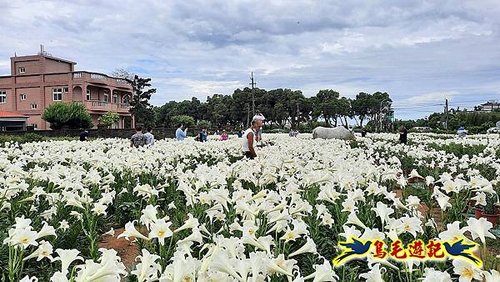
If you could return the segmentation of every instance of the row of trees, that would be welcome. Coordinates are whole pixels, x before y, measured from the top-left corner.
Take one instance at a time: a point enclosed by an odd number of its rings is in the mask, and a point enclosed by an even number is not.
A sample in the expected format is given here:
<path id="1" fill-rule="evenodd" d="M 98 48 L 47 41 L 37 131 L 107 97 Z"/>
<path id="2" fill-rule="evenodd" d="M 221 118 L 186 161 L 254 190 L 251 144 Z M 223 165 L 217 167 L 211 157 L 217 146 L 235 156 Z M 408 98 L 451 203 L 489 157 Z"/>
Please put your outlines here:
<path id="1" fill-rule="evenodd" d="M 341 96 L 339 92 L 330 89 L 320 90 L 314 97 L 305 97 L 300 90 L 280 89 L 271 90 L 259 89 L 254 89 L 255 105 L 255 112 L 263 114 L 266 118 L 266 123 L 271 126 L 283 128 L 286 124 L 296 129 L 299 124 L 310 124 L 314 122 L 323 122 L 328 126 L 348 125 L 349 120 L 353 120 L 362 127 L 367 119 L 383 124 L 383 119 L 389 114 L 392 101 L 387 93 L 377 92 L 372 94 L 360 93 L 353 99 Z M 196 98 L 179 102 L 171 101 L 159 107 L 150 107 L 156 116 L 148 118 L 150 125 L 171 127 L 175 126 L 181 115 L 185 121 L 187 115 L 192 118 L 194 123 L 208 122 L 214 127 L 227 127 L 240 128 L 246 126 L 253 116 L 252 105 L 252 88 L 235 89 L 232 95 L 215 94 L 207 98 L 205 103 Z"/>
<path id="2" fill-rule="evenodd" d="M 471 111 L 455 109 L 451 109 L 448 114 L 444 113 L 433 113 L 428 118 L 413 120 L 404 120 L 406 121 L 399 120 L 395 122 L 395 126 L 405 126 L 406 128 L 421 127 L 428 127 L 437 130 L 441 130 L 456 131 L 460 126 L 464 126 L 470 133 L 476 133 L 485 132 L 490 128 L 496 126 L 496 123 L 500 121 L 500 110 L 489 112 Z"/>
<path id="3" fill-rule="evenodd" d="M 328 126 L 347 125 L 349 120 L 354 119 L 359 126 L 363 127 L 365 120 L 371 120 L 376 129 L 380 129 L 387 124 L 385 117 L 391 114 L 391 100 L 388 93 L 382 92 L 376 92 L 372 94 L 361 92 L 353 99 L 341 96 L 339 92 L 330 89 L 320 90 L 314 97 L 305 97 L 301 90 L 281 89 L 282 88 L 272 90 L 243 88 L 235 90 L 231 95 L 215 94 L 208 96 L 205 103 L 194 97 L 190 100 L 168 102 L 162 106 L 156 107 L 150 105 L 149 101 L 152 95 L 156 93 L 156 89 L 151 88 L 151 79 L 139 77 L 129 73 L 125 70 L 117 70 L 111 75 L 127 79 L 133 83 L 134 93 L 131 103 L 131 112 L 135 117 L 137 123 L 142 125 L 155 127 L 159 126 L 174 127 L 179 123 L 202 126 L 242 128 L 248 124 L 254 113 L 262 113 L 266 118 L 268 125 L 284 128 L 287 124 L 296 129 L 299 124 L 311 124 L 318 121 L 323 122 Z"/>

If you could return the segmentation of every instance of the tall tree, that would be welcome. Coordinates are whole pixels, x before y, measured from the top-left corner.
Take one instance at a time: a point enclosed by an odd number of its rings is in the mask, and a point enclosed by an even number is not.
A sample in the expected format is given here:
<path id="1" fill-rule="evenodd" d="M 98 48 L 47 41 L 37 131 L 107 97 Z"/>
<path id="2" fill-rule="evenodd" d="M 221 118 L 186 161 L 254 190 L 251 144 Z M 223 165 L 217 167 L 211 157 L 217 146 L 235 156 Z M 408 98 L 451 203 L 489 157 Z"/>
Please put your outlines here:
<path id="1" fill-rule="evenodd" d="M 342 125 L 347 127 L 348 125 L 348 118 L 352 118 L 354 114 L 354 113 L 352 109 L 352 103 L 351 99 L 345 97 L 341 97 L 338 101 L 338 116 L 340 119 Z"/>
<path id="2" fill-rule="evenodd" d="M 373 108 L 373 100 L 371 94 L 370 94 L 363 92 L 359 92 L 361 93 L 357 94 L 355 100 L 352 101 L 352 109 L 354 113 L 358 117 L 360 121 L 359 126 L 363 128 L 363 121 L 370 116 Z"/>
<path id="3" fill-rule="evenodd" d="M 372 110 L 371 112 L 372 118 L 375 122 L 377 130 L 381 131 L 386 124 L 387 126 L 386 117 L 391 111 L 392 100 L 390 98 L 388 93 L 384 92 L 376 92 L 372 94 Z"/>
<path id="4" fill-rule="evenodd" d="M 313 113 L 314 111 L 314 116 L 323 118 L 328 126 L 332 125 L 333 122 L 336 127 L 336 120 L 338 112 L 337 104 L 340 94 L 333 90 L 329 89 L 319 90 L 314 99 L 314 106 Z"/>
<path id="5" fill-rule="evenodd" d="M 129 101 L 130 107 L 131 105 L 130 111 L 135 118 L 136 123 L 145 125 L 146 126 L 156 126 L 156 120 L 157 112 L 153 108 L 149 102 L 150 99 L 153 94 L 156 93 L 156 89 L 151 87 L 151 78 L 143 78 L 126 70 L 127 69 L 120 68 L 112 72 L 111 75 L 112 76 L 125 79 L 130 82 L 133 88 L 132 98 Z"/>
<path id="6" fill-rule="evenodd" d="M 134 75 L 134 78 L 131 82 L 133 89 L 133 93 L 132 97 L 129 102 L 131 107 L 130 111 L 135 117 L 136 123 L 143 124 L 147 121 L 151 126 L 154 120 L 154 112 L 152 111 L 152 107 L 149 101 L 152 95 L 156 93 L 156 89 L 151 87 L 151 78 L 142 78 L 137 75 Z"/>

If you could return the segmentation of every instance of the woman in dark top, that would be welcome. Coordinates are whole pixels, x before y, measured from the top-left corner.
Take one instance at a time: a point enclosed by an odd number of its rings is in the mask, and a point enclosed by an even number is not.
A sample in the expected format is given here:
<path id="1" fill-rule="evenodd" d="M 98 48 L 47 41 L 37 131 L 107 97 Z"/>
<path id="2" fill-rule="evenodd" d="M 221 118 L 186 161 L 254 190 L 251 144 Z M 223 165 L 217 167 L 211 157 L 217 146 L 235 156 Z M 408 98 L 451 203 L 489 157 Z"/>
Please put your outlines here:
<path id="1" fill-rule="evenodd" d="M 403 126 L 401 126 L 399 130 L 400 137 L 399 138 L 400 143 L 405 144 L 407 143 L 407 133 L 408 135 L 407 129 Z"/>
<path id="2" fill-rule="evenodd" d="M 84 132 L 83 130 L 80 134 L 80 141 L 87 141 L 88 139 L 89 133 L 86 129 Z"/>

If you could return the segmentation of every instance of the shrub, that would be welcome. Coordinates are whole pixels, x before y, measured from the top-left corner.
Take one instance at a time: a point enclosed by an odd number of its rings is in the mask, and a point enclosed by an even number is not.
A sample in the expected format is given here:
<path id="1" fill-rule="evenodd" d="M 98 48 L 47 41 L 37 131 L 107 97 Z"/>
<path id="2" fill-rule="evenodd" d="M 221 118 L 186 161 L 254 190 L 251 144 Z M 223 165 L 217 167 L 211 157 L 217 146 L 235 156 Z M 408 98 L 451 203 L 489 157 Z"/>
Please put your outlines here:
<path id="1" fill-rule="evenodd" d="M 209 128 L 211 127 L 211 123 L 209 121 L 205 120 L 200 120 L 199 122 L 198 120 L 197 127 L 200 128 Z"/>
<path id="2" fill-rule="evenodd" d="M 193 127 L 195 123 L 194 119 L 190 116 L 184 115 L 176 115 L 178 116 L 173 116 L 171 119 L 172 123 L 171 126 L 176 127 L 180 124 L 182 124 L 186 127 Z"/>
<path id="3" fill-rule="evenodd" d="M 119 117 L 118 113 L 114 112 L 107 112 L 107 113 L 103 115 L 100 119 L 100 124 L 107 128 L 108 128 L 119 121 Z"/>
<path id="4" fill-rule="evenodd" d="M 42 136 L 34 133 L 26 133 L 21 137 L 21 141 L 22 143 L 35 142 L 43 141 L 46 139 Z"/>
<path id="5" fill-rule="evenodd" d="M 58 102 L 52 104 L 44 110 L 42 117 L 45 121 L 49 122 L 52 129 L 60 129 L 66 127 L 71 129 L 84 128 L 89 128 L 93 126 L 91 117 L 84 105 L 81 103 L 74 102 L 70 103 Z"/>

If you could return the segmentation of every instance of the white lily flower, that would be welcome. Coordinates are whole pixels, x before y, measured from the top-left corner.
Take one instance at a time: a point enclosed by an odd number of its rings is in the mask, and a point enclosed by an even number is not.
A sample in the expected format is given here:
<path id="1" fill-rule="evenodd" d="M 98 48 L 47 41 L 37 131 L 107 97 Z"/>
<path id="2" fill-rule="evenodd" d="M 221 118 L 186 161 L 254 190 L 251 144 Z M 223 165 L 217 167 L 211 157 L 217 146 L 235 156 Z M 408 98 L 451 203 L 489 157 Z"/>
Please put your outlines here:
<path id="1" fill-rule="evenodd" d="M 135 226 L 134 225 L 135 221 L 131 221 L 133 222 L 129 222 L 125 225 L 125 229 L 124 232 L 123 232 L 117 236 L 118 239 L 124 237 L 128 240 L 129 240 L 129 237 L 133 237 L 138 238 L 145 240 L 149 240 L 149 238 L 143 235 L 143 234 L 136 230 Z"/>
<path id="2" fill-rule="evenodd" d="M 363 228 L 364 229 L 366 229 L 367 228 L 365 224 L 361 222 L 359 218 L 357 216 L 355 212 L 351 212 L 348 217 L 347 222 L 344 224 L 353 224 Z"/>
<path id="3" fill-rule="evenodd" d="M 332 281 L 337 281 L 339 278 L 335 273 L 332 266 L 329 261 L 325 259 L 321 265 L 314 265 L 315 272 L 303 278 L 305 280 L 313 279 L 313 282 Z"/>
<path id="4" fill-rule="evenodd" d="M 199 223 L 197 218 L 193 217 L 193 216 L 190 212 L 188 215 L 188 218 L 183 225 L 175 230 L 174 229 L 174 233 L 187 229 L 192 229 L 199 226 Z"/>
<path id="5" fill-rule="evenodd" d="M 52 255 L 53 250 L 53 246 L 50 243 L 43 240 L 41 240 L 39 245 L 36 251 L 35 251 L 31 254 L 23 259 L 24 260 L 28 260 L 32 258 L 37 257 L 37 261 L 39 261 L 44 258 L 48 258 L 52 263 L 53 259 Z"/>
<path id="6" fill-rule="evenodd" d="M 372 208 L 372 209 L 380 218 L 382 222 L 383 227 L 384 226 L 386 221 L 389 220 L 389 216 L 394 213 L 394 209 L 391 208 L 381 202 L 377 202 L 376 208 Z"/>
<path id="7" fill-rule="evenodd" d="M 475 265 L 467 261 L 458 259 L 454 259 L 452 263 L 454 267 L 453 269 L 454 273 L 460 275 L 459 280 L 460 282 L 476 280 L 480 280 L 481 278 L 481 270 Z"/>
<path id="8" fill-rule="evenodd" d="M 382 270 L 385 270 L 385 268 L 380 268 L 380 264 L 376 263 L 378 264 L 374 264 L 369 272 L 360 274 L 359 276 L 360 278 L 364 278 L 367 282 L 384 282 L 384 281 L 382 277 Z"/>
<path id="9" fill-rule="evenodd" d="M 148 234 L 149 239 L 157 238 L 160 244 L 164 245 L 165 238 L 171 237 L 173 234 L 169 227 L 173 223 L 169 222 L 165 222 L 164 218 L 159 220 L 151 224 L 151 229 L 149 235 Z"/>
<path id="10" fill-rule="evenodd" d="M 53 260 L 55 261 L 61 261 L 61 275 L 63 276 L 67 276 L 68 272 L 68 268 L 73 261 L 78 260 L 82 260 L 83 262 L 83 258 L 77 255 L 81 252 L 75 249 L 56 249 L 56 253 L 59 255 Z"/>
<path id="11" fill-rule="evenodd" d="M 309 237 L 307 237 L 306 243 L 301 247 L 297 250 L 289 254 L 288 258 L 299 255 L 305 253 L 317 253 L 316 245 L 314 241 Z"/>
<path id="12" fill-rule="evenodd" d="M 473 239 L 479 238 L 484 246 L 486 243 L 485 237 L 489 237 L 490 238 L 495 239 L 495 236 L 491 233 L 489 231 L 493 227 L 492 223 L 488 221 L 484 218 L 477 219 L 475 218 L 469 218 L 467 222 L 467 226 L 464 229 L 470 231 L 471 234 Z"/>

